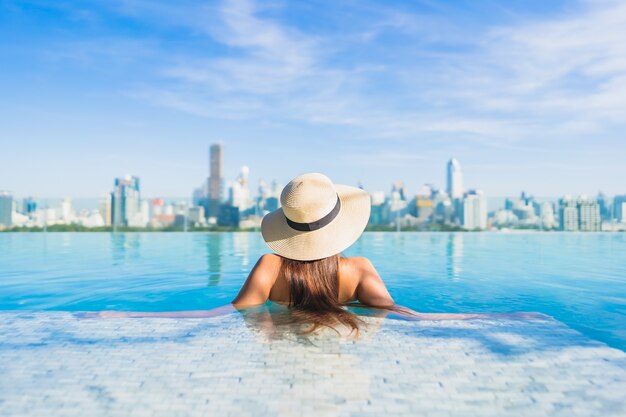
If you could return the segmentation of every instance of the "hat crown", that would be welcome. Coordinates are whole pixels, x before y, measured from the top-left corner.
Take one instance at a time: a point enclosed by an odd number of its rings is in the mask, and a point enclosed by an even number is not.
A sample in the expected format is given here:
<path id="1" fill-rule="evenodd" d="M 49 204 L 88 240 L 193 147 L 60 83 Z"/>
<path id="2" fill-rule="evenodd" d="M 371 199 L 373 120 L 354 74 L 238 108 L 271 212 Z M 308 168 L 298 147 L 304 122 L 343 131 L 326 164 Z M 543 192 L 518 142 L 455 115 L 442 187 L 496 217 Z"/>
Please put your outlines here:
<path id="1" fill-rule="evenodd" d="M 285 186 L 281 193 L 280 200 L 283 211 L 286 217 L 293 222 L 304 223 L 316 222 L 331 212 L 337 203 L 337 193 L 331 180 L 325 175 L 318 173 L 308 173 L 296 177 Z"/>

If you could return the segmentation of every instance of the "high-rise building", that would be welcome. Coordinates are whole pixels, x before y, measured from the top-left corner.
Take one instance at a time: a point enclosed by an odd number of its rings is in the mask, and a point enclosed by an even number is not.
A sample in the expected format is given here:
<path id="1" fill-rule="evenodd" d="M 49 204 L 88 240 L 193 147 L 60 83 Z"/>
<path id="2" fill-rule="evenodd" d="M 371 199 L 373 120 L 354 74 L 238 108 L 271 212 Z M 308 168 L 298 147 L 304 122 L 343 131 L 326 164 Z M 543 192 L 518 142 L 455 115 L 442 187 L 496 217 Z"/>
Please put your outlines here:
<path id="1" fill-rule="evenodd" d="M 559 221 L 560 226 L 560 230 L 565 231 L 576 231 L 579 229 L 578 210 L 576 202 L 573 198 L 569 196 L 565 196 L 560 200 Z"/>
<path id="2" fill-rule="evenodd" d="M 22 206 L 22 213 L 26 215 L 29 215 L 33 213 L 37 210 L 37 204 L 35 200 L 31 197 L 27 197 L 23 199 Z"/>
<path id="3" fill-rule="evenodd" d="M 401 218 L 408 214 L 409 209 L 407 201 L 403 197 L 403 189 L 394 186 L 394 188 L 386 205 L 388 208 L 389 217 L 389 221 L 398 224 Z"/>
<path id="4" fill-rule="evenodd" d="M 248 184 L 249 170 L 248 166 L 243 166 L 238 177 L 231 185 L 229 192 L 229 202 L 231 206 L 239 208 L 240 212 L 248 210 L 252 205 L 252 201 Z"/>
<path id="5" fill-rule="evenodd" d="M 212 217 L 218 216 L 220 212 L 220 205 L 222 197 L 223 169 L 223 152 L 221 144 L 212 144 L 210 147 L 210 153 L 209 157 L 210 161 L 208 188 L 208 205 L 207 216 Z"/>
<path id="6" fill-rule="evenodd" d="M 113 201 L 112 197 L 113 193 L 107 193 L 104 197 L 100 202 L 100 213 L 103 219 L 104 226 L 111 226 L 112 224 Z"/>
<path id="7" fill-rule="evenodd" d="M 392 184 L 392 194 L 396 192 L 398 193 L 400 200 L 405 201 L 407 200 L 403 182 L 401 181 L 396 181 L 396 182 Z"/>
<path id="8" fill-rule="evenodd" d="M 626 195 L 622 195 L 620 196 L 616 196 L 613 201 L 613 217 L 617 222 L 626 223 Z"/>
<path id="9" fill-rule="evenodd" d="M 61 210 L 60 214 L 61 220 L 65 222 L 66 223 L 71 223 L 74 219 L 74 211 L 72 206 L 72 202 L 71 198 L 68 197 L 63 199 L 61 203 Z"/>
<path id="10" fill-rule="evenodd" d="M 470 230 L 481 229 L 487 229 L 487 203 L 486 198 L 483 192 L 479 190 L 470 190 L 465 196 L 462 203 L 461 218 L 461 223 L 464 229 Z"/>
<path id="11" fill-rule="evenodd" d="M 421 221 L 426 221 L 431 219 L 434 213 L 434 209 L 435 209 L 433 201 L 430 197 L 421 196 L 417 196 L 415 200 L 415 214 L 417 218 Z"/>
<path id="12" fill-rule="evenodd" d="M 8 228 L 12 226 L 13 199 L 13 197 L 11 193 L 7 191 L 0 191 L 0 227 Z"/>
<path id="13" fill-rule="evenodd" d="M 611 206 L 609 198 L 603 193 L 599 192 L 596 199 L 598 203 L 600 210 L 600 214 L 601 220 L 608 221 L 612 220 Z"/>
<path id="14" fill-rule="evenodd" d="M 188 209 L 188 218 L 191 223 L 197 225 L 204 224 L 205 220 L 204 207 L 200 206 L 193 206 Z"/>
<path id="15" fill-rule="evenodd" d="M 446 190 L 450 199 L 454 200 L 463 198 L 463 175 L 461 169 L 460 164 L 458 160 L 453 158 L 448 161 L 447 168 L 447 188 Z"/>
<path id="16" fill-rule="evenodd" d="M 581 195 L 577 203 L 579 226 L 579 230 L 584 231 L 600 231 L 601 225 L 600 207 L 597 201 L 591 198 L 587 198 Z"/>
<path id="17" fill-rule="evenodd" d="M 539 214 L 542 228 L 551 229 L 556 227 L 554 212 L 554 208 L 552 203 L 546 201 L 542 203 L 541 202 L 540 207 Z"/>
<path id="18" fill-rule="evenodd" d="M 452 222 L 453 214 L 453 208 L 452 203 L 447 193 L 439 190 L 433 195 L 433 203 L 435 208 L 434 213 L 434 221 L 438 223 L 449 224 Z"/>
<path id="19" fill-rule="evenodd" d="M 135 221 L 135 219 L 140 213 L 140 185 L 138 177 L 128 175 L 123 178 L 115 178 L 114 190 L 111 194 L 111 224 L 115 226 L 127 226 Z"/>
<path id="20" fill-rule="evenodd" d="M 374 225 L 380 225 L 385 224 L 389 222 L 389 206 L 386 204 L 387 200 L 384 192 L 379 191 L 370 193 L 371 203 L 371 209 L 370 213 L 369 224 Z"/>

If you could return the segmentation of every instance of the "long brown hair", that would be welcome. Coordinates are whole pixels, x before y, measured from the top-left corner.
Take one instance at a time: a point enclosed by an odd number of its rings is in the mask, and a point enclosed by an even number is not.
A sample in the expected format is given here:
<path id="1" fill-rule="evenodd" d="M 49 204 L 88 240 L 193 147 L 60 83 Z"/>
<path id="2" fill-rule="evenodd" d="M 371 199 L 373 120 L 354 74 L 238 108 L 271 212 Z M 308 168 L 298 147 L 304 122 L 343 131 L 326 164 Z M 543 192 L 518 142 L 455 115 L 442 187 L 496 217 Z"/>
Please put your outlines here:
<path id="1" fill-rule="evenodd" d="M 344 309 L 339 299 L 339 264 L 342 257 L 338 254 L 333 256 L 313 261 L 299 261 L 282 257 L 280 272 L 286 279 L 289 284 L 290 292 L 288 305 L 294 318 L 300 322 L 310 323 L 310 328 L 304 333 L 310 333 L 321 327 L 327 327 L 336 330 L 336 325 L 343 325 L 358 333 L 361 320 L 353 313 Z"/>

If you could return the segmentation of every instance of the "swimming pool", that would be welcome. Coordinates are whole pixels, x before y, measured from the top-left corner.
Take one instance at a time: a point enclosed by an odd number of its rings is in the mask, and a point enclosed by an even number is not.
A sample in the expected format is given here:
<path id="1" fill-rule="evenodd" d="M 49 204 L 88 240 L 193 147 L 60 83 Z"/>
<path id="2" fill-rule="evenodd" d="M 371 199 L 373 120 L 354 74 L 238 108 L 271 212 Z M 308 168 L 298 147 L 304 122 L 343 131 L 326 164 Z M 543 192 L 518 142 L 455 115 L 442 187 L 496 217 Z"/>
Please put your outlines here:
<path id="1" fill-rule="evenodd" d="M 590 338 L 626 351 L 626 234 L 580 233 L 408 233 L 366 233 L 344 254 L 348 256 L 361 255 L 369 257 L 380 272 L 396 302 L 423 312 L 502 312 L 537 311 L 551 316 Z M 258 233 L 52 233 L 44 234 L 1 233 L 0 238 L 0 310 L 53 310 L 70 311 L 115 309 L 134 311 L 156 311 L 206 309 L 229 303 L 237 292 L 257 258 L 268 250 Z"/>
<path id="2" fill-rule="evenodd" d="M 346 252 L 346 256 L 361 255 L 369 257 L 380 272 L 396 302 L 423 312 L 499 312 L 536 311 L 549 315 L 597 340 L 626 351 L 626 234 L 578 233 L 365 233 L 357 243 Z M 62 233 L 33 234 L 3 233 L 0 237 L 0 310 L 106 310 L 157 311 L 207 309 L 228 303 L 234 297 L 256 259 L 268 250 L 258 233 Z"/>
<path id="3" fill-rule="evenodd" d="M 359 338 L 339 337 L 331 331 L 304 337 L 280 319 L 286 308 L 270 304 L 216 317 L 200 319 L 140 318 L 90 319 L 71 313 L 80 310 L 171 310 L 204 309 L 226 304 L 232 299 L 258 256 L 267 250 L 257 233 L 52 234 L 0 234 L 0 416 L 195 416 L 200 415 L 243 416 L 471 416 L 516 417 L 553 416 L 621 417 L 626 415 L 626 354 L 624 350 L 624 235 L 591 234 L 487 234 L 366 233 L 345 255 L 365 254 L 375 262 L 397 302 L 422 311 L 506 312 L 538 311 L 556 318 L 518 319 L 489 315 L 477 320 L 407 321 L 365 316 Z"/>

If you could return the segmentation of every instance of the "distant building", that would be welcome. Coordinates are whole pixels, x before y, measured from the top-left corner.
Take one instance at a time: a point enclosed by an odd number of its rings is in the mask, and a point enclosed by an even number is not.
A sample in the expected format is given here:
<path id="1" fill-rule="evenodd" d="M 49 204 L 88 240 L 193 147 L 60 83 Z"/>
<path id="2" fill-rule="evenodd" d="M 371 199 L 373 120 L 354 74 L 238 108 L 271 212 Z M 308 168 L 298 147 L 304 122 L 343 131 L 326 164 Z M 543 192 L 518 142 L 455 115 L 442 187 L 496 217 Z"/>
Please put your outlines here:
<path id="1" fill-rule="evenodd" d="M 498 227 L 516 226 L 519 222 L 519 220 L 512 210 L 506 209 L 502 209 L 494 212 L 492 219 L 494 225 Z"/>
<path id="2" fill-rule="evenodd" d="M 104 226 L 112 226 L 112 198 L 111 193 L 107 193 L 101 201 L 100 199 L 100 206 L 99 211 L 101 216 L 103 220 Z"/>
<path id="3" fill-rule="evenodd" d="M 394 185 L 393 190 L 390 197 L 386 202 L 385 206 L 388 210 L 388 223 L 392 223 L 397 224 L 401 218 L 408 214 L 408 203 L 403 197 L 403 192 L 402 188 L 399 188 Z"/>
<path id="4" fill-rule="evenodd" d="M 220 226 L 235 227 L 239 227 L 240 219 L 240 215 L 239 208 L 232 206 L 228 204 L 222 204 L 220 207 L 220 211 L 217 220 L 217 224 Z"/>
<path id="5" fill-rule="evenodd" d="M 10 228 L 12 225 L 13 201 L 13 197 L 11 193 L 7 191 L 0 191 L 0 228 Z"/>
<path id="6" fill-rule="evenodd" d="M 620 196 L 616 196 L 613 201 L 613 218 L 618 222 L 622 223 L 626 223 L 626 195 L 622 195 Z"/>
<path id="7" fill-rule="evenodd" d="M 590 198 L 580 197 L 577 204 L 579 227 L 579 231 L 601 231 L 601 225 L 600 206 L 596 200 Z"/>
<path id="8" fill-rule="evenodd" d="M 193 224 L 202 224 L 205 222 L 205 218 L 204 207 L 200 206 L 193 206 L 188 209 L 188 215 L 189 221 Z"/>
<path id="9" fill-rule="evenodd" d="M 565 231 L 600 231 L 602 224 L 600 212 L 600 206 L 596 199 L 580 196 L 577 200 L 569 196 L 565 196 L 560 200 L 559 221 L 560 230 Z"/>
<path id="10" fill-rule="evenodd" d="M 478 229 L 482 230 L 487 228 L 487 202 L 485 196 L 481 190 L 470 190 L 465 196 L 462 202 L 461 219 L 461 223 L 464 229 L 470 230 L 474 230 Z"/>
<path id="11" fill-rule="evenodd" d="M 603 192 L 599 192 L 596 199 L 599 205 L 600 213 L 601 220 L 605 221 L 609 221 L 613 218 L 611 210 L 611 205 L 609 199 Z"/>
<path id="12" fill-rule="evenodd" d="M 22 204 L 22 213 L 26 215 L 30 215 L 36 211 L 37 209 L 37 204 L 35 200 L 31 197 L 27 197 L 23 199 Z"/>
<path id="13" fill-rule="evenodd" d="M 61 210 L 60 215 L 61 219 L 64 223 L 69 224 L 73 222 L 75 217 L 74 208 L 73 210 L 72 201 L 70 197 L 65 197 L 61 203 Z"/>
<path id="14" fill-rule="evenodd" d="M 551 229 L 556 227 L 556 223 L 553 204 L 547 201 L 540 204 L 539 216 L 540 218 L 542 228 Z"/>
<path id="15" fill-rule="evenodd" d="M 447 186 L 446 190 L 450 199 L 454 200 L 463 198 L 463 175 L 461 169 L 460 164 L 458 160 L 453 158 L 448 161 L 447 166 Z"/>
<path id="16" fill-rule="evenodd" d="M 220 206 L 222 197 L 223 169 L 223 150 L 221 144 L 212 144 L 210 147 L 210 153 L 209 157 L 210 161 L 208 187 L 208 192 L 207 217 L 217 217 L 220 212 Z"/>
<path id="17" fill-rule="evenodd" d="M 449 197 L 446 192 L 441 191 L 437 191 L 433 198 L 434 210 L 434 221 L 438 223 L 447 224 L 451 224 L 454 213 L 454 210 L 451 201 Z"/>
<path id="18" fill-rule="evenodd" d="M 369 222 L 369 224 L 374 225 L 382 225 L 388 223 L 388 207 L 386 204 L 386 197 L 383 191 L 379 191 L 370 193 L 371 207 Z"/>
<path id="19" fill-rule="evenodd" d="M 139 210 L 137 214 L 133 217 L 129 219 L 128 225 L 134 227 L 146 227 L 150 221 L 151 215 L 150 205 L 148 201 L 140 201 L 139 206 Z"/>
<path id="20" fill-rule="evenodd" d="M 573 198 L 569 196 L 565 196 L 560 200 L 560 204 L 559 219 L 560 230 L 565 231 L 575 231 L 579 230 L 578 210 L 576 202 Z"/>
<path id="21" fill-rule="evenodd" d="M 111 224 L 115 226 L 128 226 L 136 221 L 135 218 L 140 212 L 140 185 L 138 177 L 128 175 L 122 178 L 115 178 L 114 190 L 111 194 Z"/>
<path id="22" fill-rule="evenodd" d="M 421 196 L 417 196 L 415 200 L 415 216 L 417 217 L 418 221 L 423 222 L 431 220 L 434 214 L 434 210 L 435 208 L 433 200 L 429 197 Z"/>
<path id="23" fill-rule="evenodd" d="M 392 194 L 396 192 L 397 192 L 400 200 L 405 201 L 407 200 L 404 185 L 402 181 L 396 181 L 396 182 L 392 184 Z"/>
<path id="24" fill-rule="evenodd" d="M 239 208 L 240 212 L 244 212 L 252 207 L 252 199 L 250 193 L 248 181 L 249 173 L 249 169 L 247 166 L 243 166 L 240 171 L 240 175 L 238 177 L 231 185 L 229 191 L 229 202 L 231 206 Z"/>

